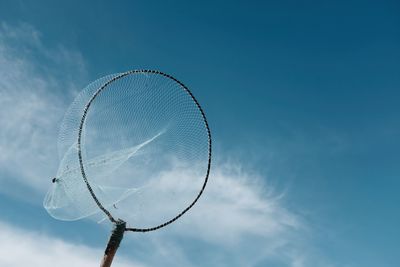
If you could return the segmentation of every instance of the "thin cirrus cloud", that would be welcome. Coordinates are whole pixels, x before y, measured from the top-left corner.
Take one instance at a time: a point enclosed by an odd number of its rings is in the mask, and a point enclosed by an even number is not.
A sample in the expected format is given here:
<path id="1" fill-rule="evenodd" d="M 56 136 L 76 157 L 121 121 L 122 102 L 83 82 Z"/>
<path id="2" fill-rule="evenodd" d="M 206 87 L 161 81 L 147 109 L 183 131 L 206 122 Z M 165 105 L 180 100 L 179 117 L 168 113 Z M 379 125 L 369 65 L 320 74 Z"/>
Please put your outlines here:
<path id="1" fill-rule="evenodd" d="M 303 225 L 300 219 L 282 206 L 281 197 L 267 192 L 266 188 L 262 186 L 263 182 L 259 176 L 251 175 L 236 167 L 239 164 L 227 163 L 214 168 L 205 194 L 191 211 L 175 225 L 151 239 L 166 251 L 172 246 L 174 251 L 181 250 L 180 255 L 185 254 L 185 249 L 176 245 L 174 238 L 193 240 L 199 243 L 206 244 L 210 247 L 205 246 L 203 253 L 208 255 L 208 259 L 202 259 L 202 263 L 208 266 L 257 266 L 267 259 L 272 259 L 286 266 L 292 266 L 293 261 L 298 260 L 297 254 L 302 253 L 299 246 L 302 241 L 298 240 L 298 231 L 302 231 Z M 193 266 L 201 266 L 200 262 Z"/>
<path id="2" fill-rule="evenodd" d="M 34 191 L 39 191 L 43 188 L 44 182 L 48 182 L 55 170 L 57 155 L 55 144 L 58 129 L 55 125 L 62 117 L 65 104 L 58 94 L 64 90 L 74 91 L 75 83 L 61 78 L 60 72 L 73 72 L 77 80 L 84 75 L 83 61 L 79 53 L 73 51 L 69 51 L 61 46 L 53 49 L 49 49 L 43 45 L 38 31 L 28 24 L 22 24 L 17 27 L 12 27 L 2 22 L 0 26 L 0 123 L 1 127 L 0 136 L 0 183 L 4 185 L 11 183 L 15 186 L 22 185 Z M 56 64 L 58 70 L 54 71 L 50 65 Z M 3 190 L 7 186 L 2 186 Z M 42 61 L 38 62 L 39 57 Z M 44 177 L 48 177 L 47 181 Z"/>
<path id="3" fill-rule="evenodd" d="M 125 245 L 137 248 L 139 261 L 134 266 L 154 265 L 175 266 L 263 266 L 263 263 L 274 263 L 278 266 L 320 266 L 321 258 L 310 251 L 309 246 L 310 242 L 303 234 L 307 227 L 299 217 L 284 207 L 281 197 L 271 193 L 264 179 L 239 168 L 240 164 L 226 163 L 216 163 L 213 167 L 211 176 L 205 194 L 188 214 L 164 231 L 134 238 L 126 237 Z M 81 85 L 78 80 L 86 76 L 85 63 L 79 52 L 66 49 L 61 46 L 54 48 L 45 47 L 39 31 L 27 24 L 13 27 L 3 23 L 0 28 L 0 146 L 0 194 L 10 194 L 16 197 L 23 197 L 10 193 L 9 185 L 27 188 L 22 195 L 30 191 L 42 196 L 48 187 L 51 176 L 55 174 L 58 163 L 56 145 L 59 124 L 68 103 Z M 0 221 L 1 243 L 11 247 L 19 245 L 18 251 L 0 247 L 0 265 L 15 267 L 23 266 L 33 262 L 38 266 L 53 266 L 54 262 L 62 258 L 68 259 L 68 266 L 94 266 L 98 264 L 99 251 L 82 245 L 69 243 L 56 238 L 42 235 L 32 230 L 24 230 L 12 227 Z M 209 255 L 200 262 L 193 260 L 194 254 L 187 250 L 193 245 L 183 245 L 182 240 L 187 240 L 198 245 L 199 254 Z M 115 266 L 132 266 L 127 261 L 126 250 L 122 249 L 121 254 L 122 261 Z M 52 251 L 43 251 L 37 248 L 37 241 L 44 245 Z M 69 75 L 62 75 L 49 66 L 56 67 Z M 68 79 L 64 77 L 77 77 L 78 81 Z M 174 255 L 164 261 L 166 255 Z M 41 200 L 34 202 L 41 206 Z"/>
<path id="4" fill-rule="evenodd" d="M 1 238 L 0 247 L 0 266 L 15 267 L 32 266 L 51 267 L 55 266 L 60 267 L 68 267 L 73 266 L 77 267 L 98 266 L 103 253 L 102 249 L 89 247 L 82 244 L 76 244 L 64 241 L 64 240 L 35 232 L 14 227 L 0 221 L 0 234 Z M 125 267 L 131 266 L 142 267 L 146 265 L 126 259 L 120 256 L 115 259 L 114 266 Z"/>

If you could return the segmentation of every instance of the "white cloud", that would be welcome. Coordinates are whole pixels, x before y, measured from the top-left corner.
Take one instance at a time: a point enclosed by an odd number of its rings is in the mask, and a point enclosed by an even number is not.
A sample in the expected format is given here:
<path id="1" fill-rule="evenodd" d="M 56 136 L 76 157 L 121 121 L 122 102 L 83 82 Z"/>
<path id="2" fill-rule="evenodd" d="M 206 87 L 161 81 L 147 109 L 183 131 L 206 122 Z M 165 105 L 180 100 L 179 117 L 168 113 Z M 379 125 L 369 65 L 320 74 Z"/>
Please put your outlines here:
<path id="1" fill-rule="evenodd" d="M 0 26 L 0 165 L 1 174 L 0 183 L 11 182 L 15 185 L 23 185 L 35 191 L 41 191 L 49 181 L 56 170 L 57 162 L 56 139 L 58 131 L 58 123 L 63 115 L 65 107 L 63 99 L 60 94 L 68 96 L 69 92 L 73 91 L 76 87 L 72 79 L 66 79 L 65 77 L 74 76 L 77 82 L 85 75 L 84 61 L 78 52 L 70 51 L 60 46 L 54 48 L 46 47 L 42 44 L 40 33 L 28 24 L 22 24 L 16 27 L 12 27 L 2 22 Z"/>
<path id="2" fill-rule="evenodd" d="M 187 233 L 193 232 L 202 232 L 201 237 L 208 241 L 215 242 L 234 243 L 246 236 L 257 236 L 267 238 L 276 236 L 280 236 L 288 231 L 297 229 L 301 227 L 299 219 L 293 214 L 284 208 L 280 202 L 282 195 L 275 195 L 268 190 L 261 178 L 256 175 L 251 175 L 237 167 L 240 163 L 234 165 L 228 164 L 214 168 L 204 198 L 200 200 L 197 206 L 191 215 L 190 227 L 196 230 L 191 232 L 188 228 Z"/>
<path id="3" fill-rule="evenodd" d="M 139 243 L 144 244 L 143 251 L 155 246 L 157 250 L 153 251 L 154 258 L 162 258 L 167 254 L 175 255 L 174 260 L 179 259 L 179 263 L 175 262 L 170 264 L 163 262 L 164 266 L 255 266 L 271 258 L 283 266 L 290 266 L 297 267 L 302 266 L 302 257 L 306 257 L 303 246 L 308 242 L 300 238 L 301 233 L 305 231 L 305 227 L 300 218 L 282 206 L 283 195 L 278 195 L 268 190 L 264 179 L 254 174 L 250 174 L 239 167 L 240 163 L 226 163 L 214 167 L 204 194 L 193 208 L 177 222 L 161 231 L 140 237 Z M 201 262 L 191 259 L 192 254 L 185 240 L 189 240 L 189 247 L 201 244 L 201 253 L 208 256 L 203 258 Z M 159 261 L 151 260 L 151 265 L 157 265 Z M 177 180 L 182 181 L 177 174 Z"/>
<path id="4" fill-rule="evenodd" d="M 103 250 L 89 247 L 82 244 L 77 244 L 66 242 L 60 239 L 54 238 L 37 232 L 29 231 L 14 227 L 0 221 L 0 234 L 1 238 L 0 247 L 0 266 L 15 267 L 35 266 L 48 267 L 71 267 L 69 266 L 79 267 L 98 266 L 103 256 Z M 132 266 L 140 267 L 145 266 L 139 263 L 131 261 L 117 254 L 113 263 L 113 267 L 134 267 Z"/>

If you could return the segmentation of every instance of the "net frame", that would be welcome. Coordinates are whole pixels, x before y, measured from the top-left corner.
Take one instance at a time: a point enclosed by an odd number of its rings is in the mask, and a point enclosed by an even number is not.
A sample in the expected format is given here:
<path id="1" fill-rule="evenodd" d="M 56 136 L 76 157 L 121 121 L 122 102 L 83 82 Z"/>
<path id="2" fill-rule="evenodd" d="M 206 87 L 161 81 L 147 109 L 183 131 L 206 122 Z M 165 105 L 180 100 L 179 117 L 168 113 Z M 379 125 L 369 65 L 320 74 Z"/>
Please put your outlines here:
<path id="1" fill-rule="evenodd" d="M 83 180 L 91 196 L 99 208 L 109 219 L 112 223 L 117 224 L 119 221 L 114 218 L 109 210 L 106 209 L 98 199 L 93 190 L 87 178 L 84 166 L 82 152 L 82 148 L 81 144 L 82 140 L 82 134 L 85 122 L 90 106 L 99 94 L 106 89 L 112 83 L 129 75 L 142 74 L 147 74 L 160 75 L 171 80 L 179 85 L 179 87 L 187 93 L 190 97 L 199 111 L 203 120 L 206 129 L 208 141 L 208 156 L 207 169 L 203 184 L 199 192 L 192 202 L 183 210 L 174 217 L 161 224 L 152 227 L 144 228 L 125 227 L 125 231 L 142 232 L 148 232 L 156 230 L 166 226 L 172 223 L 178 219 L 194 206 L 204 191 L 207 184 L 211 167 L 212 141 L 210 128 L 204 112 L 199 103 L 187 86 L 172 76 L 163 72 L 155 70 L 142 69 L 140 70 L 133 70 L 122 73 L 111 79 L 99 88 L 97 90 L 89 100 L 84 108 L 79 127 L 77 144 L 80 169 Z"/>

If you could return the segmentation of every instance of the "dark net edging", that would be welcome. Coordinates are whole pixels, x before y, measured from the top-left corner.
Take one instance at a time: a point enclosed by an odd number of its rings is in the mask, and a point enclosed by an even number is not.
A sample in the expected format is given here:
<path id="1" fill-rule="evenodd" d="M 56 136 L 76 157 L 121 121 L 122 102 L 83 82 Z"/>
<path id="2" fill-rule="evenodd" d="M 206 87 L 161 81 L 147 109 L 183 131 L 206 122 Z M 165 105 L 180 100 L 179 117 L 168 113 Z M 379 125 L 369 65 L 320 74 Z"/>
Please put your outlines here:
<path id="1" fill-rule="evenodd" d="M 206 175 L 201 189 L 196 197 L 190 205 L 173 218 L 157 226 L 148 228 L 133 228 L 129 227 L 125 228 L 125 231 L 142 232 L 147 232 L 156 230 L 166 226 L 172 223 L 178 219 L 194 206 L 204 191 L 208 181 L 211 165 L 211 154 L 212 150 L 211 143 L 211 132 L 204 112 L 199 103 L 190 90 L 182 82 L 171 76 L 160 71 L 150 70 L 131 70 L 115 77 L 108 81 L 97 90 L 85 106 L 82 117 L 80 122 L 77 145 L 78 147 L 78 154 L 81 173 L 90 194 L 97 205 L 107 216 L 112 223 L 119 224 L 120 220 L 116 220 L 111 214 L 100 202 L 96 196 L 87 178 L 83 164 L 81 145 L 83 126 L 90 106 L 94 100 L 108 85 L 117 80 L 129 75 L 140 73 L 149 73 L 163 76 L 179 84 L 190 96 L 201 113 L 207 131 L 208 139 L 208 162 Z"/>

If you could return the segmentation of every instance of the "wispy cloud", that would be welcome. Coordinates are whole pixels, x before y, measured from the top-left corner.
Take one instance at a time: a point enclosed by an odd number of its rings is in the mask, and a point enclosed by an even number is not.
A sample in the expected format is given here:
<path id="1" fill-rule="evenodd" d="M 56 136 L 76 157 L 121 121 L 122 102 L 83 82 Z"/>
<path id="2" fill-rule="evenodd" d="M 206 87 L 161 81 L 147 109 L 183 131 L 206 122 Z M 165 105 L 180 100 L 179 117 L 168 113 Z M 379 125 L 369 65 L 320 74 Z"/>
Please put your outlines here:
<path id="1" fill-rule="evenodd" d="M 198 204 L 191 217 L 190 228 L 194 227 L 196 232 L 201 232 L 204 239 L 208 241 L 218 243 L 223 240 L 224 244 L 229 243 L 234 244 L 246 236 L 256 236 L 266 238 L 280 235 L 290 229 L 294 230 L 302 227 L 298 217 L 293 214 L 282 206 L 281 201 L 282 195 L 278 195 L 270 191 L 263 178 L 254 174 L 250 174 L 241 168 L 239 161 L 236 164 L 228 163 L 223 164 L 214 168 L 205 196 Z M 193 231 L 188 229 L 187 234 Z"/>
<path id="2" fill-rule="evenodd" d="M 59 267 L 67 267 L 74 266 L 79 267 L 98 266 L 103 254 L 103 249 L 96 249 L 80 244 L 76 244 L 64 241 L 60 239 L 45 235 L 38 232 L 30 231 L 14 227 L 0 221 L 0 234 L 1 238 L 0 247 L 0 266 L 15 267 L 33 266 L 50 267 L 56 266 Z M 119 255 L 115 259 L 113 266 L 118 267 L 125 267 L 130 266 L 143 267 L 144 265 L 127 259 Z"/>
<path id="3" fill-rule="evenodd" d="M 153 250 L 154 259 L 149 259 L 152 265 L 160 264 L 156 259 L 163 259 L 165 254 L 174 255 L 174 259 L 180 259 L 181 264 L 164 262 L 164 266 L 221 266 L 264 266 L 263 262 L 272 259 L 283 266 L 302 266 L 300 256 L 306 251 L 301 247 L 308 242 L 302 239 L 300 233 L 306 231 L 304 224 L 301 219 L 283 206 L 282 201 L 283 195 L 278 195 L 270 191 L 263 178 L 254 174 L 251 174 L 240 168 L 240 162 L 220 164 L 214 167 L 204 195 L 189 213 L 172 225 L 162 231 L 139 237 L 142 251 Z M 200 253 L 208 257 L 201 257 L 201 262 L 197 257 L 191 258 L 195 247 L 201 247 Z"/>
<path id="4" fill-rule="evenodd" d="M 45 47 L 42 43 L 40 33 L 28 24 L 21 24 L 16 27 L 12 27 L 2 22 L 0 26 L 0 123 L 1 127 L 0 136 L 0 168 L 1 172 L 0 183 L 7 183 L 11 182 L 15 185 L 22 184 L 36 191 L 41 189 L 46 181 L 45 177 L 50 178 L 54 174 L 57 163 L 56 139 L 58 130 L 57 123 L 63 116 L 65 105 L 59 94 L 68 95 L 76 86 L 72 79 L 64 78 L 71 75 L 75 77 L 74 81 L 79 81 L 85 74 L 83 59 L 78 52 L 70 51 L 61 46 L 53 47 Z"/>

